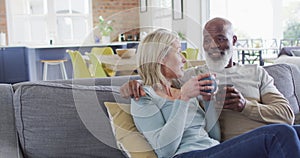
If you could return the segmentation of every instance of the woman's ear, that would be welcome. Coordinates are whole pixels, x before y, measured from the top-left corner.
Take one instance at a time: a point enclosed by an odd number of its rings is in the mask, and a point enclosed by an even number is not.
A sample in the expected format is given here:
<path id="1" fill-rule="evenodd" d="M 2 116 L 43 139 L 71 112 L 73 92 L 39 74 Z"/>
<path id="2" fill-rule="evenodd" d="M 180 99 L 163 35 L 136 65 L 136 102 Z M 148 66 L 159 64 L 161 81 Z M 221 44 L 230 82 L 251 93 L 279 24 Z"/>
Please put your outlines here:
<path id="1" fill-rule="evenodd" d="M 160 62 L 160 64 L 165 65 L 167 59 L 166 58 L 165 56 Z"/>

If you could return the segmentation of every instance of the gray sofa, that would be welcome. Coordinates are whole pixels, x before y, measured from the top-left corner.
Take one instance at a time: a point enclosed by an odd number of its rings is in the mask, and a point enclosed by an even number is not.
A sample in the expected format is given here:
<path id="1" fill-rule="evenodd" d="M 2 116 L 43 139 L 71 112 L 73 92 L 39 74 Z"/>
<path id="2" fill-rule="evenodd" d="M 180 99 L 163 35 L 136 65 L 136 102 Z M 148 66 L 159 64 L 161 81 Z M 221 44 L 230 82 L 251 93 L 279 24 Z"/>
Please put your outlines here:
<path id="1" fill-rule="evenodd" d="M 115 140 L 104 104 L 105 101 L 116 102 L 129 103 L 131 100 L 122 98 L 119 93 L 119 86 L 131 79 L 137 79 L 139 76 L 124 76 L 120 77 L 90 79 L 72 80 L 65 80 L 41 82 L 25 82 L 12 85 L 6 84 L 0 84 L 0 157 L 6 158 L 29 157 L 37 158 L 54 157 L 67 157 L 74 158 L 78 157 L 82 158 L 89 157 L 109 157 L 114 158 L 125 157 L 122 151 L 118 150 L 116 146 Z M 265 66 L 265 68 L 274 79 L 277 87 L 289 101 L 294 112 L 298 115 L 300 102 L 300 70 L 293 65 L 277 64 L 278 65 Z"/>
<path id="2" fill-rule="evenodd" d="M 285 63 L 297 65 L 300 70 L 300 47 L 283 47 L 280 51 L 279 55 L 278 53 L 278 57 L 275 61 L 274 59 L 274 63 L 278 64 L 279 63 Z"/>

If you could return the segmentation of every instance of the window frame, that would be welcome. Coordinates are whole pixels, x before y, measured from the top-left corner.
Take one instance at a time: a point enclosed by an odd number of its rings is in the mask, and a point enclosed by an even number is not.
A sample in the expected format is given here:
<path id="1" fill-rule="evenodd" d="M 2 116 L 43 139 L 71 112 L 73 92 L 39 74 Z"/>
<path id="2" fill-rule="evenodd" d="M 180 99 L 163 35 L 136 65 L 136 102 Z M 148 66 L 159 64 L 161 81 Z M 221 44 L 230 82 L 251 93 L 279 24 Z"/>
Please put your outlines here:
<path id="1" fill-rule="evenodd" d="M 9 45 L 50 45 L 50 43 L 57 45 L 76 44 L 84 43 L 82 42 L 86 39 L 82 39 L 82 36 L 77 38 L 73 35 L 77 32 L 71 29 L 70 39 L 64 39 L 60 38 L 59 31 L 57 30 L 58 26 L 58 18 L 61 17 L 71 18 L 74 24 L 74 18 L 81 18 L 85 20 L 84 23 L 85 30 L 81 34 L 85 34 L 86 38 L 93 29 L 92 4 L 92 0 L 83 0 L 83 4 L 84 2 L 88 10 L 83 13 L 79 13 L 77 12 L 73 13 L 69 13 L 63 14 L 55 12 L 55 0 L 39 0 L 44 2 L 44 11 L 40 14 L 32 14 L 30 7 L 30 0 L 6 0 L 6 5 L 8 33 L 8 39 Z M 41 36 L 38 40 L 34 40 L 32 36 L 34 35 L 31 29 L 32 29 L 31 25 L 33 22 L 36 23 L 41 22 L 41 24 L 45 23 L 46 28 L 44 29 L 41 28 Z M 14 6 L 17 2 L 19 6 L 17 11 L 13 11 Z M 68 0 L 69 6 L 72 6 L 73 0 Z M 18 22 L 22 22 L 23 20 L 22 27 L 19 27 Z M 15 20 L 19 17 L 19 21 Z M 22 36 L 18 35 L 22 32 Z M 41 20 L 37 20 L 38 17 Z M 49 41 L 52 40 L 52 42 Z"/>

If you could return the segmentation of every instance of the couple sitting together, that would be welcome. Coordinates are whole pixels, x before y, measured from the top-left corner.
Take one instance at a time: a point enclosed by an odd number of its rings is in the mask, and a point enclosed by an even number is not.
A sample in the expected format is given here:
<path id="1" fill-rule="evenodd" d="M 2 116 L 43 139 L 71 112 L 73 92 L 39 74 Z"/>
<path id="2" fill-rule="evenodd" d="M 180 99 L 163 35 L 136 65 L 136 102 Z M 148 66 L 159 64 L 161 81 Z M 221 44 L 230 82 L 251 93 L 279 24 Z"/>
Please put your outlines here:
<path id="1" fill-rule="evenodd" d="M 185 59 L 181 53 L 181 46 L 177 33 L 163 29 L 159 29 L 147 35 L 138 46 L 137 55 L 139 67 L 138 72 L 141 77 L 143 84 L 133 80 L 121 86 L 121 94 L 125 97 L 132 97 L 131 104 L 131 113 L 137 128 L 144 136 L 150 144 L 159 158 L 197 158 L 201 157 L 222 158 L 293 158 L 300 157 L 300 144 L 299 140 L 300 126 L 293 126 L 294 116 L 288 102 L 273 84 L 273 79 L 262 67 L 255 65 L 241 65 L 232 63 L 233 48 L 238 38 L 234 35 L 231 22 L 222 18 L 214 18 L 206 23 L 203 32 L 203 46 L 205 53 L 207 65 L 192 68 L 184 70 Z M 232 86 L 217 89 L 214 80 L 209 78 L 215 78 L 218 84 L 229 84 Z M 220 131 L 219 122 L 222 130 Z"/>

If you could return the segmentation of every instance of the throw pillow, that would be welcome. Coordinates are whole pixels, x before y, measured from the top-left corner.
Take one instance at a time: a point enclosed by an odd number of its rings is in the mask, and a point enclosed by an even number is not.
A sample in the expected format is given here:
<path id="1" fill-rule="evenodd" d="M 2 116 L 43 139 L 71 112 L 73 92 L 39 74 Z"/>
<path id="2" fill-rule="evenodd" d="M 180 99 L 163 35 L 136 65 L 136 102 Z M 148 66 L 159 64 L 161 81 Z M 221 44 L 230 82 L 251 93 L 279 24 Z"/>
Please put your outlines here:
<path id="1" fill-rule="evenodd" d="M 104 103 L 106 107 L 110 118 L 113 131 L 116 138 L 117 144 L 120 149 L 126 152 L 128 157 L 135 158 L 155 158 L 157 157 L 151 146 L 144 137 L 137 129 L 135 125 L 132 117 L 130 113 L 130 105 L 128 104 L 124 104 L 112 102 L 104 102 Z"/>
<path id="2" fill-rule="evenodd" d="M 300 56 L 300 49 L 294 49 L 292 50 L 291 51 L 294 56 L 300 57 L 298 56 Z"/>

